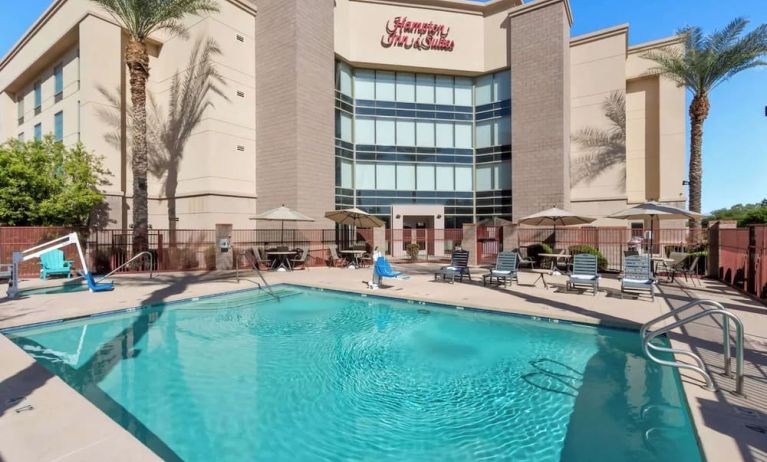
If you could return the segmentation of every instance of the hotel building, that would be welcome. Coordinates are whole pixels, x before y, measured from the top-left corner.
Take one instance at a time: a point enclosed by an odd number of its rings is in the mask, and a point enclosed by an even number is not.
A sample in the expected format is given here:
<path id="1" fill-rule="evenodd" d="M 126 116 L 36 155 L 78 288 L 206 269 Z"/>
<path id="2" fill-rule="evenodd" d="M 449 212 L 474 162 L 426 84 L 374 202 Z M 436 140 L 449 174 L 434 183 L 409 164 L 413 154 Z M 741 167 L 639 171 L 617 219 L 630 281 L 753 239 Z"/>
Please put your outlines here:
<path id="1" fill-rule="evenodd" d="M 677 37 L 628 46 L 629 26 L 621 25 L 572 38 L 572 15 L 568 0 L 495 0 L 484 3 L 456 0 L 219 0 L 220 13 L 186 19 L 186 36 L 156 35 L 150 42 L 149 120 L 150 130 L 150 224 L 165 229 L 173 218 L 179 228 L 209 228 L 218 223 L 230 223 L 236 228 L 253 227 L 252 216 L 283 203 L 317 219 L 313 226 L 328 227 L 324 211 L 356 206 L 383 218 L 392 227 L 450 228 L 491 217 L 515 219 L 555 205 L 600 218 L 629 205 L 651 199 L 678 205 L 685 202 L 685 92 L 671 81 L 652 74 L 643 53 L 656 48 L 681 46 Z M 123 61 L 126 35 L 109 15 L 89 0 L 56 0 L 0 62 L 0 138 L 30 139 L 50 134 L 67 144 L 79 142 L 102 156 L 111 175 L 103 226 L 129 227 L 131 196 L 129 84 Z M 627 225 L 602 218 L 596 224 Z"/>

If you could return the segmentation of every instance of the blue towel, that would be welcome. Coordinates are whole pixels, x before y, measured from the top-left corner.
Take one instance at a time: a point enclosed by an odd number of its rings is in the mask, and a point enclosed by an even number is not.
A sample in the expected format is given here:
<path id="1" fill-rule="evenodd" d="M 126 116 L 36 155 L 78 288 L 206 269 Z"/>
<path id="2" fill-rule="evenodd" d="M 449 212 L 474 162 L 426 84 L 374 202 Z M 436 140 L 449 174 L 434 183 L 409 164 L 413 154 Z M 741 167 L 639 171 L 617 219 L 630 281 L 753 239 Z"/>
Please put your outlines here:
<path id="1" fill-rule="evenodd" d="M 388 261 L 385 257 L 381 256 L 376 260 L 375 265 L 375 272 L 379 277 L 396 278 L 401 276 L 403 274 L 400 272 L 394 272 L 391 267 Z"/>

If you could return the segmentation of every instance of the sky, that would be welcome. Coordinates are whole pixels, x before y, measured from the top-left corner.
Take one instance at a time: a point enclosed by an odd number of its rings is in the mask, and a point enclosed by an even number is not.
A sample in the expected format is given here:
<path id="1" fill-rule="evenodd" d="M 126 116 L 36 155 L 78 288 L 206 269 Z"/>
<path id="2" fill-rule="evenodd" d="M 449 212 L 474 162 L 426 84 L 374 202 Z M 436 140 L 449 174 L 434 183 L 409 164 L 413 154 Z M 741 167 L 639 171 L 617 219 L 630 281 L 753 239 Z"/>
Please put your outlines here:
<path id="1" fill-rule="evenodd" d="M 767 105 L 767 67 L 745 72 L 716 88 L 711 97 L 711 114 L 704 127 L 703 168 L 703 208 L 705 212 L 739 203 L 756 202 L 767 197 L 767 117 L 765 113 Z M 751 20 L 753 25 L 767 23 L 767 10 L 763 0 L 738 0 L 726 2 L 718 0 L 571 0 L 574 20 L 572 34 L 577 35 L 624 23 L 630 23 L 630 44 L 671 36 L 681 26 L 690 25 L 702 26 L 706 31 L 720 28 L 733 18 L 741 16 Z M 0 0 L 0 55 L 4 56 L 10 48 L 52 1 L 50 0 Z"/>

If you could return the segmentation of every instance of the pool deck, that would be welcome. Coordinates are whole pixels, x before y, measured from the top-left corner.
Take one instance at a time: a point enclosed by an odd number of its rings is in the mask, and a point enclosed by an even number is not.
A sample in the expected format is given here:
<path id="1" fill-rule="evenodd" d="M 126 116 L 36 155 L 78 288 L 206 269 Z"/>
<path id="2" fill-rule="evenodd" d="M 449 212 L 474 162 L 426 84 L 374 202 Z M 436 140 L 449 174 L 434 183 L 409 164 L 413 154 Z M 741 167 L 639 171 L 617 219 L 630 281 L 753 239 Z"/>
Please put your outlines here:
<path id="1" fill-rule="evenodd" d="M 411 276 L 411 280 L 385 280 L 387 287 L 371 292 L 366 285 L 371 269 L 358 270 L 318 268 L 288 273 L 264 273 L 269 284 L 290 283 L 447 304 L 464 307 L 474 307 L 595 324 L 633 328 L 694 298 L 718 300 L 743 320 L 746 332 L 746 398 L 735 396 L 733 381 L 722 374 L 721 332 L 711 318 L 697 321 L 673 332 L 670 337 L 673 346 L 693 350 L 703 358 L 723 391 L 708 392 L 697 375 L 682 373 L 683 385 L 704 452 L 709 461 L 767 461 L 767 307 L 717 282 L 662 284 L 655 302 L 620 298 L 618 279 L 604 276 L 598 296 L 564 291 L 565 276 L 545 277 L 554 285 L 548 289 L 532 285 L 538 274 L 522 272 L 519 283 L 508 289 L 482 286 L 480 276 L 485 270 L 476 269 L 473 283 L 450 284 L 433 280 L 434 264 L 412 264 L 398 268 Z M 46 460 L 159 460 L 153 453 L 57 377 L 53 376 L 5 337 L 0 336 L 0 450 L 0 460 L 9 462 Z M 200 296 L 255 287 L 258 279 L 254 273 L 242 273 L 239 284 L 232 273 L 201 272 L 197 273 L 164 273 L 149 279 L 147 275 L 124 275 L 114 279 L 118 285 L 115 291 L 104 293 L 75 292 L 53 295 L 35 295 L 15 300 L 0 299 L 0 329 Z M 23 281 L 22 289 L 40 286 L 39 281 Z"/>

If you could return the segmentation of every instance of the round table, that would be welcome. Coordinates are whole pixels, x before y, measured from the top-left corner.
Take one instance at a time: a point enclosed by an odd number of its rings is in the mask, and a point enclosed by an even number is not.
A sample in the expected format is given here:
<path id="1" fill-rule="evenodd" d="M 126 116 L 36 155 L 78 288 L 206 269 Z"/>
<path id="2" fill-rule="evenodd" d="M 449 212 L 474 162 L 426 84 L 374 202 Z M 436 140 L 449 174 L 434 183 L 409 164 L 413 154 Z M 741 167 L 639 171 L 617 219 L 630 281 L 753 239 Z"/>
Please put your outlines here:
<path id="1" fill-rule="evenodd" d="M 553 275 L 553 274 L 552 270 L 544 269 L 532 269 L 531 271 L 539 275 L 537 279 L 535 280 L 533 284 L 536 285 L 537 281 L 540 280 L 542 281 L 545 289 L 549 288 L 547 283 L 544 277 L 546 275 Z"/>
<path id="2" fill-rule="evenodd" d="M 340 253 L 349 255 L 351 256 L 346 258 L 349 260 L 348 268 L 355 268 L 355 269 L 360 267 L 360 257 L 367 251 L 361 250 L 341 250 Z"/>
<path id="3" fill-rule="evenodd" d="M 293 256 L 297 253 L 294 251 L 266 251 L 266 256 L 274 256 L 274 261 L 272 265 L 272 270 L 278 271 L 281 267 L 288 271 L 292 271 L 292 267 L 290 263 L 290 256 Z"/>

